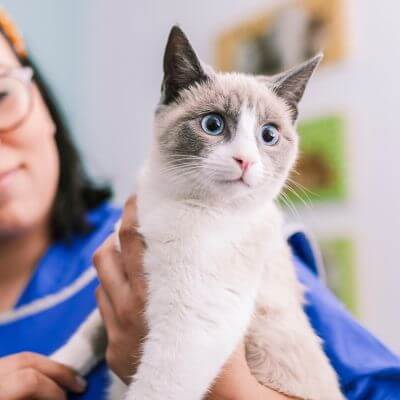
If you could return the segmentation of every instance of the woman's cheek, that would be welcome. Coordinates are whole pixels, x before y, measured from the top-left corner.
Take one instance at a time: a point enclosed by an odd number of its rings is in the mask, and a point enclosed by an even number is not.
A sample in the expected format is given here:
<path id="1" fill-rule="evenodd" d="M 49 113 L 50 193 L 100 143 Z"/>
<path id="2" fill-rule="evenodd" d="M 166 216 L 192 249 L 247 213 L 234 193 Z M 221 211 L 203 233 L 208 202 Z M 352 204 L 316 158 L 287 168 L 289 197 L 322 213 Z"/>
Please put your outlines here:
<path id="1" fill-rule="evenodd" d="M 21 157 L 23 161 L 21 169 L 9 183 L 9 186 L 0 191 L 0 234 L 17 233 L 21 230 L 28 229 L 43 222 L 46 223 L 52 208 L 57 189 L 59 177 L 59 160 L 57 151 L 53 136 L 48 137 L 46 141 L 40 140 L 33 146 L 26 150 L 25 156 Z"/>
<path id="2" fill-rule="evenodd" d="M 26 194 L 31 198 L 26 200 L 32 205 L 32 215 L 37 221 L 48 216 L 52 209 L 57 190 L 59 179 L 59 159 L 54 137 L 52 136 L 47 138 L 47 143 L 43 143 L 40 149 L 32 154 L 28 168 L 29 178 L 31 182 L 28 186 L 31 188 L 31 194 Z"/>
<path id="3" fill-rule="evenodd" d="M 16 163 L 21 165 L 21 169 L 8 186 L 2 188 L 0 183 L 0 234 L 10 231 L 17 232 L 21 229 L 27 229 L 41 223 L 47 223 L 57 191 L 60 171 L 59 162 L 59 157 L 55 139 L 56 131 L 55 125 L 35 85 L 33 91 L 33 108 L 27 120 L 15 131 L 6 144 Z"/>

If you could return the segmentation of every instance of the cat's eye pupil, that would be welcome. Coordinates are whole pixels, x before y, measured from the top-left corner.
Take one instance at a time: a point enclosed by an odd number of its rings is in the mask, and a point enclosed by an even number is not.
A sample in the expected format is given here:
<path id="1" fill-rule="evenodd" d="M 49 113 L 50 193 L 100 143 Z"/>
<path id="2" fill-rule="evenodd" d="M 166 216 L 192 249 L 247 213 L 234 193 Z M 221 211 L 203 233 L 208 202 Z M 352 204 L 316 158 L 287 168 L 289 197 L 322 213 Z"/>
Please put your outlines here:
<path id="1" fill-rule="evenodd" d="M 209 114 L 204 117 L 203 117 L 201 122 L 201 126 L 205 133 L 209 134 L 214 136 L 222 134 L 222 133 L 224 129 L 224 122 L 223 117 L 217 114 Z"/>
<path id="2" fill-rule="evenodd" d="M 270 146 L 277 144 L 279 140 L 279 133 L 278 129 L 275 125 L 271 124 L 267 124 L 262 127 L 262 139 L 264 143 Z"/>
<path id="3" fill-rule="evenodd" d="M 220 129 L 221 125 L 220 120 L 216 118 L 209 118 L 207 121 L 206 125 L 208 130 L 211 131 L 217 131 Z"/>

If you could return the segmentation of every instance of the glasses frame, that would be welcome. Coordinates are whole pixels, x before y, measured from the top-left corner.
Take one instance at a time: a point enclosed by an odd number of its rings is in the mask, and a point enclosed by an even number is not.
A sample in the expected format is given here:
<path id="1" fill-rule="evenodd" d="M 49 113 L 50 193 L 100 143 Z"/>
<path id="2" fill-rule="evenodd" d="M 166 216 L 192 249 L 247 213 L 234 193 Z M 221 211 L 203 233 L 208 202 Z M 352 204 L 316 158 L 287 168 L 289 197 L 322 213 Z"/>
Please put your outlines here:
<path id="1" fill-rule="evenodd" d="M 8 127 L 4 128 L 0 128 L 0 134 L 7 133 L 16 129 L 23 124 L 30 115 L 33 107 L 33 96 L 32 87 L 33 69 L 27 66 L 15 67 L 7 67 L 0 65 L 0 68 L 4 68 L 4 70 L 0 70 L 0 79 L 5 78 L 11 78 L 16 80 L 23 84 L 27 91 L 29 96 L 28 101 L 29 101 L 28 108 L 24 116 L 16 122 Z"/>

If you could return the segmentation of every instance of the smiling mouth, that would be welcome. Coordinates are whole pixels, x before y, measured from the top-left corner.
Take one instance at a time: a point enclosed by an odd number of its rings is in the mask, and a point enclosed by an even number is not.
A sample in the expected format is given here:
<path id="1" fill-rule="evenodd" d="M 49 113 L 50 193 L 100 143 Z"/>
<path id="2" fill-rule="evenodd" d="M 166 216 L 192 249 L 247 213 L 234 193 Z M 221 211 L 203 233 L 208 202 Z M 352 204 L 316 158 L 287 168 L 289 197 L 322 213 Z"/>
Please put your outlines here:
<path id="1" fill-rule="evenodd" d="M 19 166 L 5 171 L 4 172 L 0 172 L 0 183 L 4 182 L 10 178 L 15 174 L 20 171 L 21 167 L 22 166 Z"/>

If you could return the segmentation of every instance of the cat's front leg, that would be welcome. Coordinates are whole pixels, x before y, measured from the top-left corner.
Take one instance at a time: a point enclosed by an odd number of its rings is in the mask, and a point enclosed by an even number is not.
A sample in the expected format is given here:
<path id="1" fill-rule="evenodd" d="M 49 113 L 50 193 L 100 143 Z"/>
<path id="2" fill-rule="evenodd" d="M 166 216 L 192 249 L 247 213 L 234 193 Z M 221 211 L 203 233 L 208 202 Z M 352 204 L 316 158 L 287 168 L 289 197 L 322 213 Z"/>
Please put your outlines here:
<path id="1" fill-rule="evenodd" d="M 125 400 L 198 400 L 202 399 L 224 364 L 237 345 L 244 333 L 251 313 L 250 302 L 235 305 L 236 300 L 229 297 L 228 293 L 209 292 L 205 286 L 204 293 L 196 293 L 195 289 L 188 287 L 183 292 L 171 287 L 171 296 L 169 300 L 158 295 L 150 296 L 148 306 L 150 310 L 148 317 L 150 332 L 144 346 L 140 365 L 126 396 Z"/>
<path id="2" fill-rule="evenodd" d="M 49 357 L 53 360 L 59 362 L 70 367 L 82 375 L 85 375 L 104 357 L 107 343 L 106 334 L 102 319 L 98 310 L 96 308 L 89 316 L 69 340 L 66 344 Z"/>

